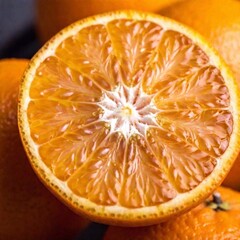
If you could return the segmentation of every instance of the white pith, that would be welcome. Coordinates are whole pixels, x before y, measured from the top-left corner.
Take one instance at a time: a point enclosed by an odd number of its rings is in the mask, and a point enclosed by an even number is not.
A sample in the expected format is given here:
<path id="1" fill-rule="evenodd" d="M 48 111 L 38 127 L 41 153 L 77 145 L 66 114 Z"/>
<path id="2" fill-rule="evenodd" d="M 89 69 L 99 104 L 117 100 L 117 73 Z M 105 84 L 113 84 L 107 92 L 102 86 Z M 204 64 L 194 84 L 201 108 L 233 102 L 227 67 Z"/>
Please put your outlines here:
<path id="1" fill-rule="evenodd" d="M 154 105 L 154 98 L 155 94 L 151 95 L 145 94 L 139 84 L 133 87 L 128 87 L 120 83 L 113 91 L 104 91 L 101 101 L 97 104 L 102 108 L 102 114 L 99 119 L 109 124 L 111 132 L 119 132 L 123 134 L 127 138 L 134 134 L 139 134 L 144 136 L 149 126 L 158 126 L 156 119 L 156 114 L 161 111 Z"/>

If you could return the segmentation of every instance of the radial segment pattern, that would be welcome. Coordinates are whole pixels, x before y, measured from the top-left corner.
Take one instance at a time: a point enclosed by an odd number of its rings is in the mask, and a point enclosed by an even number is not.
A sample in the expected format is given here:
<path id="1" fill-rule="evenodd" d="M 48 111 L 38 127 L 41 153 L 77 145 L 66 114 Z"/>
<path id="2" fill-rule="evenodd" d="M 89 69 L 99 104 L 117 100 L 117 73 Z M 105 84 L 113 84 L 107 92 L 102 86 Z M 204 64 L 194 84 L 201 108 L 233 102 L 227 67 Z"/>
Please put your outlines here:
<path id="1" fill-rule="evenodd" d="M 96 24 L 82 29 L 62 42 L 51 55 L 42 61 L 38 68 L 30 89 L 30 100 L 27 111 L 32 139 L 38 147 L 39 154 L 43 162 L 58 179 L 66 184 L 73 193 L 101 205 L 117 205 L 133 208 L 156 205 L 173 199 L 178 195 L 189 191 L 196 187 L 214 170 L 228 146 L 233 124 L 233 118 L 230 109 L 230 95 L 220 71 L 213 65 L 203 50 L 182 33 L 166 29 L 155 23 L 146 21 L 119 19 L 102 24 Z"/>

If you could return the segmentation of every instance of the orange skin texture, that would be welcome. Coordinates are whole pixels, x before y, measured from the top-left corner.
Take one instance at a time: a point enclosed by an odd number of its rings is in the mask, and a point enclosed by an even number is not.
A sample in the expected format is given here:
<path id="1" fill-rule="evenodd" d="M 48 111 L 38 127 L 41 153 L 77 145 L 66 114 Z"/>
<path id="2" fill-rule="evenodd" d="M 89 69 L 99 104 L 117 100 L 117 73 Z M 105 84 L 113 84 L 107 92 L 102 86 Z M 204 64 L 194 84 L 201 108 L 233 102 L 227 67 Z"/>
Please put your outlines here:
<path id="1" fill-rule="evenodd" d="M 57 200 L 40 182 L 31 168 L 21 142 L 18 130 L 17 121 L 17 99 L 19 82 L 25 69 L 28 64 L 28 60 L 7 59 L 0 61 L 0 194 L 0 239 L 9 240 L 51 240 L 55 239 L 62 240 L 68 240 L 74 237 L 81 229 L 87 225 L 88 221 L 82 219 L 73 213 L 64 205 Z"/>
<path id="2" fill-rule="evenodd" d="M 221 195 L 223 201 L 228 202 L 230 206 L 230 210 L 224 211 L 216 211 L 210 208 L 204 203 L 201 204 L 192 210 L 169 221 L 161 224 L 148 227 L 134 228 L 109 227 L 103 240 L 187 240 L 191 239 L 204 240 L 235 240 L 240 239 L 240 193 L 227 188 L 220 187 L 217 190 Z"/>
<path id="3" fill-rule="evenodd" d="M 192 0 L 173 4 L 173 5 L 162 10 L 159 13 L 165 16 L 172 18 L 193 28 L 203 35 L 219 52 L 223 58 L 230 67 L 234 74 L 240 88 L 240 16 L 240 1 L 232 0 Z M 240 157 L 239 155 L 229 174 L 223 184 L 226 186 L 240 190 L 240 178 L 239 174 L 240 170 Z"/>
<path id="4" fill-rule="evenodd" d="M 76 21 L 83 18 L 101 13 L 110 11 L 127 9 L 138 10 L 153 12 L 157 12 L 162 8 L 167 6 L 174 2 L 178 1 L 180 0 L 129 0 L 125 1 L 119 0 L 50 0 L 38 0 L 36 5 L 37 19 L 37 27 L 39 35 L 42 42 L 45 42 L 58 32 L 63 28 Z"/>

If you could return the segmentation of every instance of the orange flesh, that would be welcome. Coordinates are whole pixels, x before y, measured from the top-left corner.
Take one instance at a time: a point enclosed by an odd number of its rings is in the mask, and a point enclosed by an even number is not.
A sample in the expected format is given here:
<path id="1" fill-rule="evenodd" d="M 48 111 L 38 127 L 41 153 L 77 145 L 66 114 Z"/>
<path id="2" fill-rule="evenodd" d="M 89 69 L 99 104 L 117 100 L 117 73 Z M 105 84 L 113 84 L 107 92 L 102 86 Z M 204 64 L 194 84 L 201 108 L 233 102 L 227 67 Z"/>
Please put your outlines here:
<path id="1" fill-rule="evenodd" d="M 84 28 L 75 35 L 64 40 L 56 49 L 54 54 L 43 61 L 38 68 L 30 90 L 30 102 L 27 110 L 32 139 L 38 147 L 39 153 L 43 161 L 58 179 L 64 181 L 75 194 L 101 205 L 119 205 L 127 207 L 151 206 L 168 201 L 181 193 L 189 191 L 201 183 L 213 170 L 228 146 L 234 120 L 229 109 L 230 100 L 229 93 L 219 70 L 211 64 L 206 54 L 188 38 L 182 34 L 171 30 L 165 30 L 157 24 L 147 21 L 119 20 L 111 21 L 104 25 L 99 24 Z"/>

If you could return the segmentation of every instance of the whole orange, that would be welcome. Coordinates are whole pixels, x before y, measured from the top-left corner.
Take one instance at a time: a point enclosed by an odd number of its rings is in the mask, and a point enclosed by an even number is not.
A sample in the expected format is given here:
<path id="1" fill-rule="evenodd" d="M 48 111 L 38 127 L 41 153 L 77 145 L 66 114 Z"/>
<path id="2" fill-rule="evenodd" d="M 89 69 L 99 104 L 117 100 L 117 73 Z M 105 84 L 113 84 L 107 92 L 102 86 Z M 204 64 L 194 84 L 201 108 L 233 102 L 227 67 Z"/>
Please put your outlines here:
<path id="1" fill-rule="evenodd" d="M 169 5 L 174 2 L 178 1 L 180 0 L 129 0 L 125 1 L 119 0 L 50 0 L 38 0 L 36 5 L 37 17 L 37 26 L 40 39 L 44 42 L 46 41 L 55 34 L 63 28 L 72 23 L 80 19 L 93 15 L 105 12 L 110 11 L 125 9 L 130 9 L 146 11 L 155 12 L 159 11 L 160 9 Z"/>
<path id="2" fill-rule="evenodd" d="M 177 3 L 160 11 L 161 14 L 170 17 L 191 27 L 200 32 L 203 36 L 207 38 L 212 45 L 218 50 L 224 59 L 231 68 L 240 86 L 240 15 L 240 1 L 234 0 L 192 0 L 189 1 Z M 240 178 L 239 174 L 240 170 L 240 157 L 239 155 L 236 161 L 228 176 L 224 181 L 224 185 L 240 190 Z"/>
<path id="3" fill-rule="evenodd" d="M 28 63 L 28 60 L 5 59 L 0 61 L 0 240 L 11 240 L 66 240 L 76 235 L 88 222 L 73 213 L 53 196 L 39 181 L 32 170 L 30 166 L 20 140 L 17 124 L 17 99 L 19 82 L 24 71 Z"/>
<path id="4" fill-rule="evenodd" d="M 195 240 L 235 240 L 240 239 L 240 193 L 234 191 L 227 188 L 220 187 L 217 191 L 219 192 L 221 197 L 216 194 L 214 200 L 210 200 L 201 204 L 189 212 L 167 222 L 152 226 L 149 227 L 133 228 L 109 227 L 104 239 L 105 240 L 190 240 L 188 239 Z M 219 200 L 223 200 L 222 204 Z"/>

